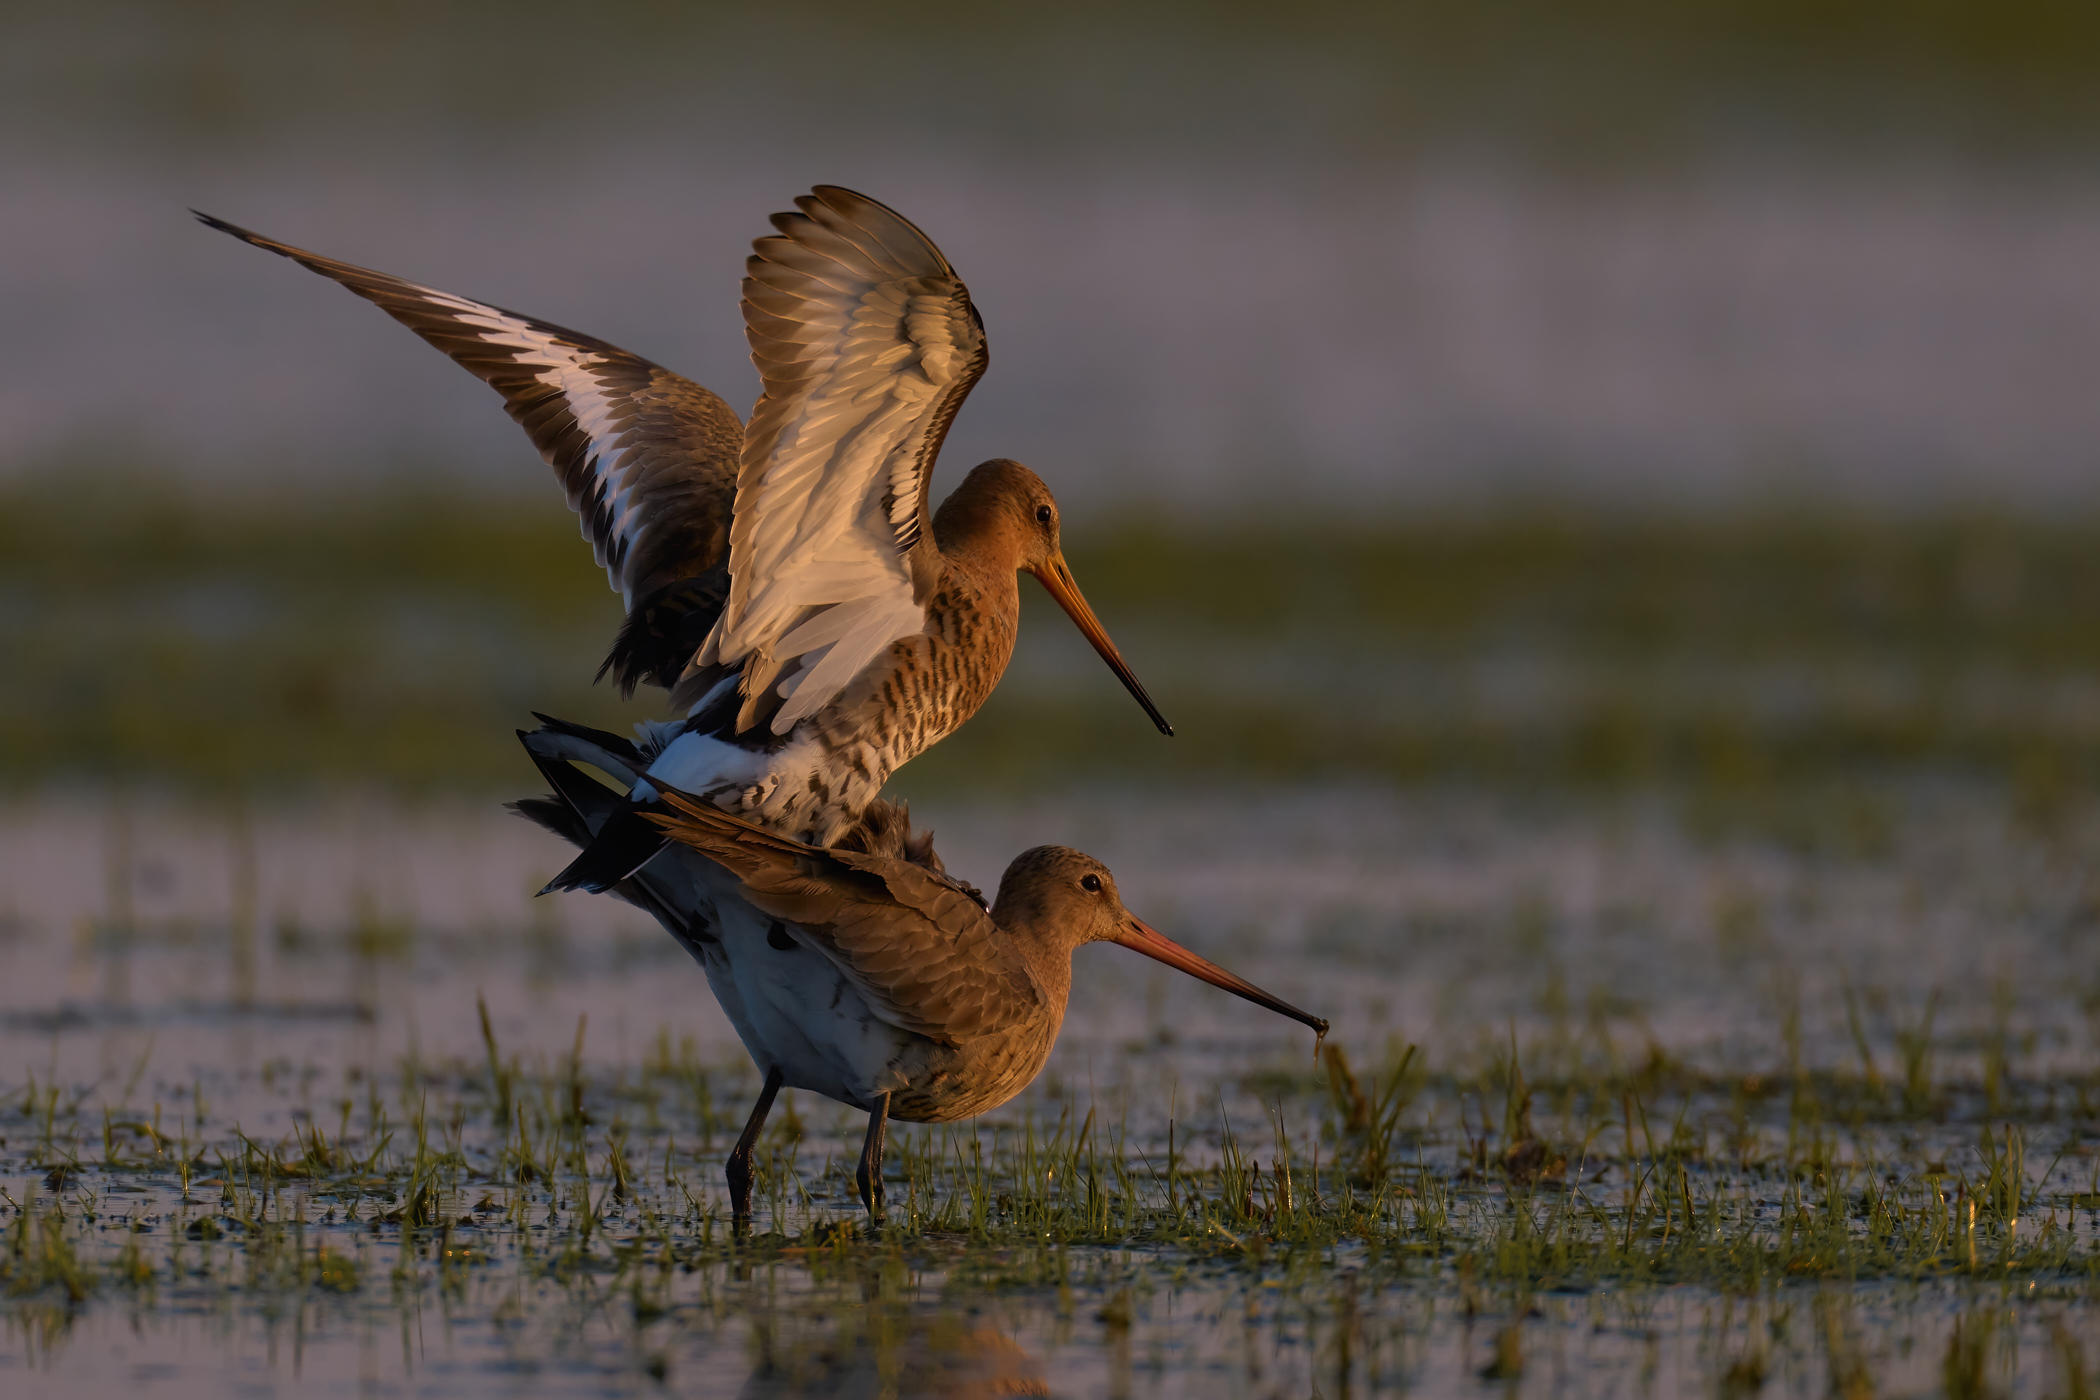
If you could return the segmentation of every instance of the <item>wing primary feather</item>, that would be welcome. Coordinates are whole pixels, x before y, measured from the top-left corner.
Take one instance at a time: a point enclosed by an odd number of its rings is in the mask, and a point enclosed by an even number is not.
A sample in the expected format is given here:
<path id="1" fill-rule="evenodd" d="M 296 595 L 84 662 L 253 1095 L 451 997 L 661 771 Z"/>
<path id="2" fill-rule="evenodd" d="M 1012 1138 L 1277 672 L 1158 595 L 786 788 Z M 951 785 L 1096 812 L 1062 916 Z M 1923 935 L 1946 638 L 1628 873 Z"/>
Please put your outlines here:
<path id="1" fill-rule="evenodd" d="M 299 263 L 374 304 L 495 389 L 556 474 L 607 578 L 629 606 L 673 583 L 725 567 L 743 427 L 728 406 L 703 387 L 596 337 L 282 243 L 195 210 L 205 225 Z"/>

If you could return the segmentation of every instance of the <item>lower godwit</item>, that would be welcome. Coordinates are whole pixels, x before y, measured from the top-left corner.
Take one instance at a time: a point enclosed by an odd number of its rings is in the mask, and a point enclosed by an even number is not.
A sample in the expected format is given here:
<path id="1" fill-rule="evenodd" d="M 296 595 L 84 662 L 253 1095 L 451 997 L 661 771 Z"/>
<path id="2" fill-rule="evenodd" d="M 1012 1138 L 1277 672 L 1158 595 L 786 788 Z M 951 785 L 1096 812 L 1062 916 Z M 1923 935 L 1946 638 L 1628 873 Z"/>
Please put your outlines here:
<path id="1" fill-rule="evenodd" d="M 1041 845 L 1011 862 L 988 911 L 975 890 L 907 859 L 799 844 L 682 794 L 665 794 L 674 812 L 651 816 L 670 836 L 699 854 L 756 917 L 727 919 L 707 936 L 688 941 L 718 999 L 764 1076 L 764 1088 L 725 1168 L 734 1218 L 748 1218 L 753 1147 L 779 1088 L 804 1088 L 869 1112 L 869 1123 L 856 1174 L 862 1201 L 879 1218 L 882 1205 L 881 1162 L 888 1119 L 931 1124 L 973 1117 L 1013 1098 L 1039 1074 L 1058 1036 L 1070 992 L 1073 950 L 1086 943 L 1111 940 L 1325 1033 L 1329 1025 L 1174 943 L 1126 910 L 1107 866 L 1075 849 Z"/>
<path id="2" fill-rule="evenodd" d="M 1035 574 L 1165 734 L 1172 732 L 1082 596 L 1062 553 L 1059 509 L 1046 485 L 1022 464 L 998 458 L 976 467 L 936 511 L 929 496 L 936 456 L 950 424 L 989 361 L 983 326 L 965 286 L 935 244 L 894 210 L 845 189 L 822 185 L 772 220 L 778 234 L 758 240 L 743 283 L 742 316 L 764 387 L 746 431 L 719 397 L 660 366 L 585 334 L 299 249 L 200 214 L 207 224 L 297 262 L 371 301 L 496 389 L 557 474 L 628 614 L 604 666 L 629 693 L 641 681 L 668 687 L 683 720 L 647 726 L 639 746 L 552 721 L 526 740 L 537 756 L 590 762 L 631 786 L 632 808 L 599 824 L 584 852 L 549 888 L 606 890 L 663 849 L 663 833 L 639 815 L 662 785 L 693 793 L 818 846 L 845 841 L 893 771 L 962 724 L 992 691 L 1013 653 L 1019 610 L 1017 571 Z"/>

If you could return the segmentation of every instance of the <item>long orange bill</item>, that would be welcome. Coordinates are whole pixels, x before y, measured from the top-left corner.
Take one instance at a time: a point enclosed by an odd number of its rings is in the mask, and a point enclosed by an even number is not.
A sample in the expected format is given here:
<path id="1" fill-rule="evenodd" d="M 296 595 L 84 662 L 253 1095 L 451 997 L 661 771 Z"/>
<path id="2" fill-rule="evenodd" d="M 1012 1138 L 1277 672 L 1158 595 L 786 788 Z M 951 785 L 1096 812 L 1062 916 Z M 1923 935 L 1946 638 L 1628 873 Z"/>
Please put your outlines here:
<path id="1" fill-rule="evenodd" d="M 1081 593 L 1069 567 L 1060 555 L 1032 573 L 1071 618 L 1164 735 L 1172 736 L 1173 730 L 1122 657 Z"/>
<path id="2" fill-rule="evenodd" d="M 1113 941 L 1311 1027 L 1322 1039 L 1328 1033 L 1329 1023 L 1286 1003 L 1174 942 L 1133 916 L 1128 926 L 1113 936 Z"/>

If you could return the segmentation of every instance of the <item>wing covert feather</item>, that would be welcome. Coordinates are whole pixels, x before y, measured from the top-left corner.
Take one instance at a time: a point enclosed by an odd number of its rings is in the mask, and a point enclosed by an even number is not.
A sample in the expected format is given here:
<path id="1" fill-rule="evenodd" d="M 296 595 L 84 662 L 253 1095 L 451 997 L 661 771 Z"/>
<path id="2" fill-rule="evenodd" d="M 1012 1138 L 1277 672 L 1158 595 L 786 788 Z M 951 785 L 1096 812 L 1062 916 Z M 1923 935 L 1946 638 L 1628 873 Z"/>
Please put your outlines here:
<path id="1" fill-rule="evenodd" d="M 876 1012 L 893 1026 L 951 1044 L 1015 1026 L 1041 1014 L 1048 1004 L 1008 936 L 967 892 L 920 866 L 891 858 L 813 848 L 769 833 L 701 801 L 665 794 L 682 815 L 652 817 L 675 838 L 715 861 L 743 882 L 745 898 L 762 911 L 796 925 L 851 981 Z"/>
<path id="2" fill-rule="evenodd" d="M 739 729 L 767 718 L 778 735 L 826 703 L 894 640 L 924 629 L 924 600 L 939 572 L 927 501 L 932 468 L 947 427 L 989 360 L 982 325 L 964 285 L 937 247 L 909 222 L 875 201 L 837 187 L 823 186 L 796 200 L 799 212 L 772 217 L 779 234 L 756 241 L 743 289 L 747 336 L 764 386 L 744 440 L 730 540 L 729 601 L 693 668 L 742 667 L 745 702 Z"/>

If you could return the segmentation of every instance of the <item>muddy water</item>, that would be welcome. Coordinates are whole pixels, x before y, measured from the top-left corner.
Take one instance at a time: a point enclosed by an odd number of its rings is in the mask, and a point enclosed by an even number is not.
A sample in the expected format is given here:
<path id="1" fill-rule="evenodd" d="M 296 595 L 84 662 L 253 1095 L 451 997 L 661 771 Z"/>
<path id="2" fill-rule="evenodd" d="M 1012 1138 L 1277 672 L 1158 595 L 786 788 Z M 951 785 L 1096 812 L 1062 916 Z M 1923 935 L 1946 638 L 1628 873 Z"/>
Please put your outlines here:
<path id="1" fill-rule="evenodd" d="M 1175 936 L 1331 1019 L 1345 1044 L 1400 1034 L 1449 1058 L 1505 1042 L 1508 1024 L 1588 1023 L 1731 1066 L 1775 1059 L 1789 1018 L 1814 1064 L 1854 1055 L 1846 989 L 1885 1052 L 1897 1025 L 1936 996 L 1939 1029 L 1959 1039 L 2001 1020 L 2022 1039 L 2032 1072 L 2090 1067 L 2095 893 L 2085 872 L 2100 829 L 2033 835 L 1987 795 L 1927 787 L 1884 794 L 1852 850 L 1748 834 L 1703 835 L 1667 802 L 1549 803 L 1327 789 L 1162 799 L 1114 790 L 1017 806 L 951 802 L 916 807 L 953 869 L 991 888 L 1009 856 L 1043 841 L 1080 846 L 1110 863 L 1132 909 Z M 378 1065 L 415 1050 L 434 1060 L 481 1053 L 473 1001 L 484 995 L 504 1045 L 548 1056 L 571 1048 L 579 1016 L 588 1018 L 586 1059 L 633 1060 L 663 1032 L 729 1057 L 736 1042 L 697 974 L 648 918 L 607 898 L 530 895 L 566 859 L 560 843 L 488 803 L 409 807 L 349 798 L 320 805 L 238 812 L 155 803 L 53 799 L 0 808 L 0 1061 L 98 1077 L 134 1061 L 150 1040 L 152 1074 L 165 1082 L 241 1071 L 275 1057 Z M 1059 1063 L 1067 1069 L 1162 1027 L 1235 1061 L 1277 1054 L 1304 1038 L 1286 1022 L 1249 1021 L 1233 1000 L 1109 948 L 1083 951 Z"/>
<path id="2" fill-rule="evenodd" d="M 564 857 L 549 838 L 489 805 L 404 807 L 369 798 L 240 810 L 54 796 L 0 812 L 0 1168 L 18 1253 L 33 1221 L 67 1211 L 108 1267 L 129 1238 L 158 1248 L 155 1285 L 68 1301 L 49 1287 L 1 1306 L 0 1379 L 8 1393 L 317 1394 L 1288 1394 L 1458 1390 L 1487 1372 L 1559 1394 L 1709 1393 L 1732 1368 L 1753 1367 L 1777 1393 L 1824 1393 L 1851 1367 L 1891 1390 L 1936 1384 L 1956 1327 L 1989 1327 L 1991 1376 L 2021 1394 L 2058 1385 L 2064 1320 L 2093 1322 L 2086 1285 L 2047 1278 L 1976 1290 L 1941 1280 L 1784 1290 L 1746 1300 L 1695 1287 L 1540 1292 L 1514 1313 L 1435 1267 L 1402 1284 L 1351 1249 L 1256 1258 L 1003 1242 L 987 1253 L 936 1227 L 884 1254 L 827 1252 L 823 1223 L 855 1212 L 845 1175 L 860 1116 L 798 1094 L 776 1115 L 798 1186 L 761 1207 L 771 1253 L 641 1276 L 561 1262 L 580 1209 L 503 1177 L 494 1142 L 449 1115 L 486 1052 L 476 1002 L 525 1074 L 580 1082 L 594 1122 L 630 1128 L 645 1186 L 592 1208 L 609 1248 L 649 1252 L 652 1213 L 684 1211 L 660 1258 L 715 1237 L 720 1154 L 756 1083 L 696 969 L 642 916 L 604 899 L 528 897 Z M 1014 806 L 922 806 L 952 867 L 990 885 L 1009 854 L 1042 840 L 1076 844 L 1111 863 L 1134 911 L 1334 1025 L 1362 1065 L 1412 1041 L 1440 1076 L 1478 1074 L 1515 1042 L 1530 1072 L 1645 1054 L 1750 1077 L 1833 1068 L 1899 1078 L 1921 1028 L 1953 1122 L 1881 1135 L 1891 1157 L 1966 1151 L 1984 1087 L 2031 1104 L 2044 1201 L 2087 1189 L 2091 1110 L 2055 1110 L 2095 1065 L 2094 829 L 2027 830 L 1987 794 L 1919 788 L 1881 794 L 1865 837 L 1837 845 L 1706 831 L 1664 801 L 1585 804 L 1339 790 L 1237 793 L 1171 803 L 1110 791 Z M 1194 1161 L 1215 1160 L 1224 1120 L 1255 1132 L 1272 1105 L 1300 1144 L 1320 1140 L 1303 1031 L 1107 947 L 1081 951 L 1068 1029 L 1044 1079 L 989 1125 L 1050 1124 L 1092 1107 L 1136 1149 L 1158 1152 L 1170 1112 Z M 297 1144 L 317 1129 L 352 1153 L 407 1140 L 419 1105 L 462 1160 L 440 1203 L 448 1234 L 410 1249 L 382 1220 L 400 1182 L 256 1184 L 227 1164 L 243 1142 Z M 1426 1096 L 1410 1121 L 1433 1169 L 1461 1176 L 1462 1117 L 1488 1109 L 1463 1093 Z M 307 1262 L 339 1258 L 355 1285 L 269 1273 L 258 1245 L 264 1220 Z M 900 1156 L 937 1159 L 962 1139 L 902 1130 Z M 199 1164 L 186 1180 L 151 1151 L 154 1132 Z M 643 1093 L 675 1063 L 690 1091 Z M 594 1180 L 607 1139 L 587 1138 Z"/>

